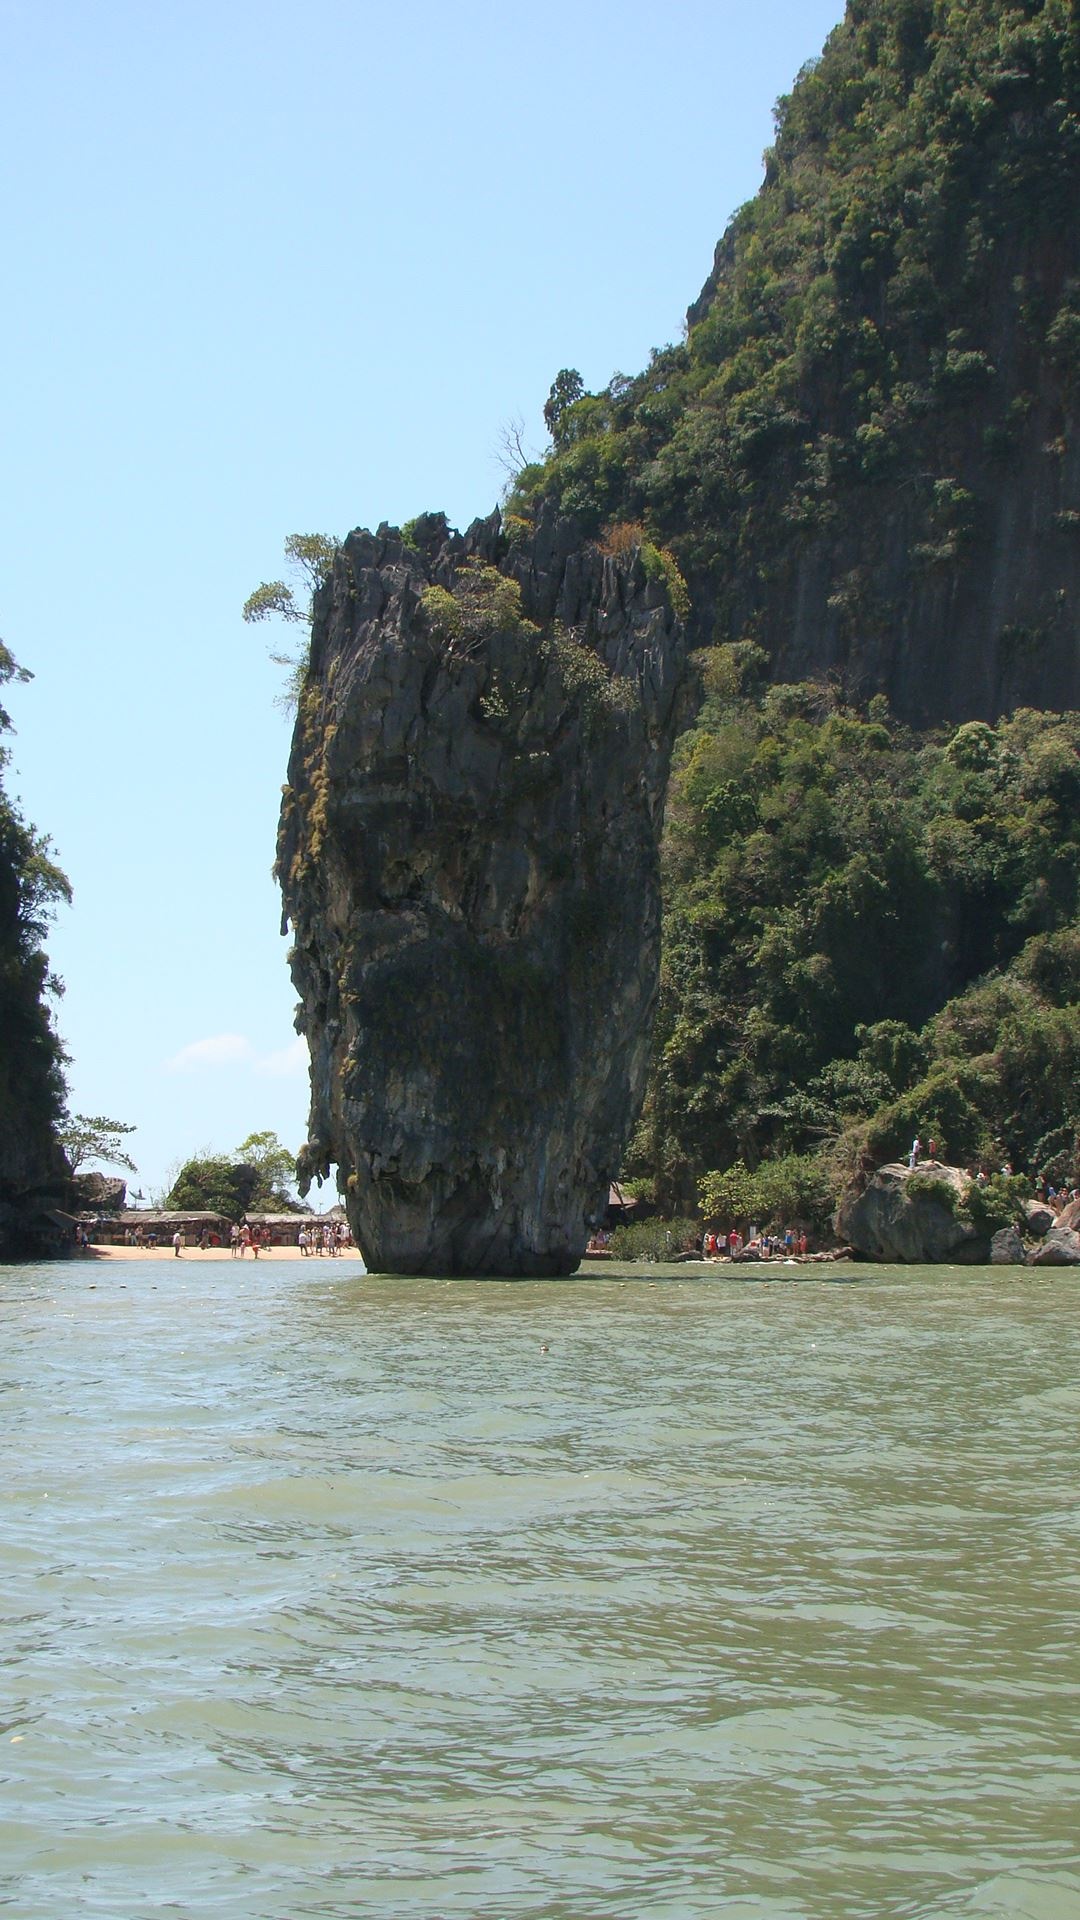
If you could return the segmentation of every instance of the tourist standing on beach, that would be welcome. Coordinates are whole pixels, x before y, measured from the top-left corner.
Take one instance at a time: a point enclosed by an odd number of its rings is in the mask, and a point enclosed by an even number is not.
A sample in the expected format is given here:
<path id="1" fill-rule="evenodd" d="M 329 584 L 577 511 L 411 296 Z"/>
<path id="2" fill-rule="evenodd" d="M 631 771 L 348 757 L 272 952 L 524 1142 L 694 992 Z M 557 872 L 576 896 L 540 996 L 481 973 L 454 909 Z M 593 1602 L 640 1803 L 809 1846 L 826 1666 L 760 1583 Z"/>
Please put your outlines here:
<path id="1" fill-rule="evenodd" d="M 173 1235 L 173 1241 L 174 1257 L 180 1257 L 182 1246 L 183 1248 L 183 1234 L 178 1228 Z"/>

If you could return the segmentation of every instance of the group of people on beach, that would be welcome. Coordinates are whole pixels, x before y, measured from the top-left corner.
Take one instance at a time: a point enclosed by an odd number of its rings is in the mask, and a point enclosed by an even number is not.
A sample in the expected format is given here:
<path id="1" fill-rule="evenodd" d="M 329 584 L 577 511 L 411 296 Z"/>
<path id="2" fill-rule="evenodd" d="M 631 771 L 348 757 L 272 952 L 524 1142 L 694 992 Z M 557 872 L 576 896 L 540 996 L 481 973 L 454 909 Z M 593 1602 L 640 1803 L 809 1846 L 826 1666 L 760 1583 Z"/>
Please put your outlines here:
<path id="1" fill-rule="evenodd" d="M 347 1222 L 306 1223 L 299 1228 L 297 1244 L 301 1257 L 320 1255 L 337 1256 L 352 1243 Z M 244 1222 L 231 1225 L 229 1236 L 231 1257 L 243 1259 L 250 1252 L 256 1260 L 261 1253 L 270 1253 L 273 1245 L 270 1226 Z M 154 1230 L 128 1230 L 125 1234 L 125 1243 L 151 1251 L 157 1249 L 158 1237 Z M 177 1227 L 171 1238 L 174 1257 L 180 1257 L 187 1247 L 187 1234 L 183 1227 Z M 197 1242 L 200 1252 L 221 1245 L 219 1235 L 202 1228 Z M 89 1246 L 89 1238 L 82 1229 L 76 1244 Z"/>
<path id="2" fill-rule="evenodd" d="M 268 1226 L 253 1226 L 245 1222 L 241 1224 L 232 1223 L 229 1238 L 231 1257 L 243 1258 L 250 1249 L 255 1259 L 259 1257 L 260 1252 L 269 1252 L 272 1244 L 271 1232 Z"/>
<path id="3" fill-rule="evenodd" d="M 320 1256 L 337 1257 L 350 1242 L 351 1235 L 345 1221 L 336 1222 L 326 1222 L 310 1227 L 301 1227 L 298 1238 L 298 1247 L 302 1258 Z"/>
<path id="4" fill-rule="evenodd" d="M 764 1259 L 779 1255 L 791 1258 L 805 1256 L 808 1248 L 807 1233 L 788 1227 L 781 1233 L 759 1232 L 757 1226 L 752 1226 L 745 1237 L 734 1227 L 725 1235 L 709 1229 L 705 1232 L 702 1244 L 703 1258 L 726 1258 L 733 1259 L 744 1252 L 756 1253 Z"/>

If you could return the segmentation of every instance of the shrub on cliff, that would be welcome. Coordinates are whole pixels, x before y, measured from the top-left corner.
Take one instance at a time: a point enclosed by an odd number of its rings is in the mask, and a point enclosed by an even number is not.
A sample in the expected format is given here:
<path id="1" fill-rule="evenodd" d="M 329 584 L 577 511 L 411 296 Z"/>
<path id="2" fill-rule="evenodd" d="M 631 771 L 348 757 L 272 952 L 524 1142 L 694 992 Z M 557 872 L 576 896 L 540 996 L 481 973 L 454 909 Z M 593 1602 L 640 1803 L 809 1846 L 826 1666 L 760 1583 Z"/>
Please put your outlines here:
<path id="1" fill-rule="evenodd" d="M 248 623 L 258 623 L 274 617 L 304 630 L 304 636 L 292 650 L 270 651 L 270 658 L 277 665 L 286 669 L 286 681 L 276 703 L 287 713 L 294 712 L 302 693 L 308 669 L 312 613 L 316 594 L 329 578 L 341 543 L 334 537 L 318 534 L 293 534 L 286 537 L 284 544 L 285 559 L 296 584 L 281 580 L 260 583 L 247 598 L 241 615 Z"/>
<path id="2" fill-rule="evenodd" d="M 476 564 L 464 568 L 456 575 L 451 590 L 435 584 L 422 589 L 420 600 L 426 621 L 436 636 L 450 643 L 480 640 L 499 632 L 515 632 L 527 626 L 533 632 L 539 631 L 524 619 L 520 586 L 493 567 Z"/>

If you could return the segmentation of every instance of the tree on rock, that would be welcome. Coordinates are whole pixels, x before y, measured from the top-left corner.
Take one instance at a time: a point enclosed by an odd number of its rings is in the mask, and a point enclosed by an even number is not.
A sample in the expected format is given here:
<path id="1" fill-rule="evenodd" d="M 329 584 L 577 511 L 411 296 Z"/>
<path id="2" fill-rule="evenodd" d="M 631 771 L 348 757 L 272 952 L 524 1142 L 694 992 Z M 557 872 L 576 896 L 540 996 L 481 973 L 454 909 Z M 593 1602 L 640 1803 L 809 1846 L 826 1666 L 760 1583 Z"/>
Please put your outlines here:
<path id="1" fill-rule="evenodd" d="M 236 1149 L 237 1158 L 242 1162 L 254 1166 L 259 1174 L 260 1187 L 264 1189 L 270 1202 L 287 1210 L 296 1205 L 288 1190 L 296 1181 L 296 1159 L 281 1142 L 274 1131 L 265 1130 L 251 1133 Z"/>
<path id="2" fill-rule="evenodd" d="M 554 440 L 558 440 L 558 429 L 560 421 L 569 408 L 584 396 L 585 388 L 581 374 L 575 369 L 562 369 L 556 376 L 543 409 L 545 423 Z"/>
<path id="3" fill-rule="evenodd" d="M 296 1175 L 296 1160 L 270 1130 L 250 1134 L 231 1156 L 206 1153 L 183 1164 L 163 1204 L 168 1209 L 216 1212 L 238 1221 L 248 1212 L 307 1212 L 287 1189 Z"/>
<path id="4" fill-rule="evenodd" d="M 102 1116 L 88 1116 L 77 1114 L 66 1118 L 59 1130 L 58 1137 L 73 1175 L 92 1160 L 136 1172 L 136 1165 L 121 1145 L 123 1138 L 136 1130 L 133 1126 Z"/>
<path id="5" fill-rule="evenodd" d="M 340 543 L 335 537 L 319 534 L 292 534 L 283 542 L 286 561 L 296 580 L 295 587 L 284 580 L 262 582 L 248 597 L 243 606 L 243 619 L 251 624 L 277 616 L 290 624 L 301 625 L 309 632 L 315 594 L 329 577 Z M 308 665 L 309 645 L 305 643 L 292 651 L 270 652 L 274 663 L 287 669 L 288 677 L 278 703 L 289 712 L 296 707 Z"/>

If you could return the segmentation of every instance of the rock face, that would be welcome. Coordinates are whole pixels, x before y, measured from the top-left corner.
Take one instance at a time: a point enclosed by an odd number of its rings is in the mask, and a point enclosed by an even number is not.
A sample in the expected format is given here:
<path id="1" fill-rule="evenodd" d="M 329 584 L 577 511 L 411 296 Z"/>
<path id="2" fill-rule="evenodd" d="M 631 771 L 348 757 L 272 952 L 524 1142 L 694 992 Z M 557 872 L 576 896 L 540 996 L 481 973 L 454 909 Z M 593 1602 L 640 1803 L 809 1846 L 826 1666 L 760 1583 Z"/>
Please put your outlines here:
<path id="1" fill-rule="evenodd" d="M 1028 1255 L 1028 1264 L 1035 1267 L 1048 1266 L 1067 1266 L 1080 1265 L 1080 1233 L 1072 1229 L 1059 1227 L 1050 1230 L 1043 1242 Z"/>
<path id="2" fill-rule="evenodd" d="M 673 349 L 659 430 L 640 453 L 640 387 L 625 398 L 627 455 L 664 533 L 689 558 L 695 644 L 708 637 L 751 638 L 768 652 L 774 680 L 831 679 L 861 697 L 884 692 L 895 712 L 917 726 L 997 716 L 1014 708 L 1080 705 L 1080 653 L 1075 638 L 1080 589 L 1080 443 L 1075 432 L 1080 228 L 1075 219 L 1080 68 L 1075 57 L 1075 9 L 1033 3 L 1026 7 L 904 8 L 913 36 L 882 5 L 852 5 L 786 100 L 760 194 L 734 217 L 688 320 L 690 379 Z M 788 332 L 777 308 L 768 380 L 748 389 L 740 370 L 738 408 L 702 381 L 712 364 L 729 375 L 762 323 L 746 288 L 751 274 L 758 286 L 780 279 L 828 300 L 828 346 L 808 347 L 806 309 L 793 302 Z M 836 343 L 860 332 L 877 357 L 858 388 L 840 369 Z M 961 131 L 951 76 L 961 68 L 980 106 Z M 888 119 L 852 114 L 851 98 L 889 102 Z M 1039 58 L 1019 48 L 1038 17 Z M 1002 58 L 1010 29 L 1016 54 Z M 745 501 L 753 507 L 732 537 Z"/>
<path id="3" fill-rule="evenodd" d="M 52 1257 L 67 1237 L 67 1229 L 59 1225 L 55 1210 L 70 1205 L 70 1173 L 55 1139 L 47 1115 L 17 1104 L 17 1098 L 6 1098 L 7 1089 L 0 1084 L 0 1260 Z"/>
<path id="4" fill-rule="evenodd" d="M 791 527 L 780 502 L 794 463 L 778 460 L 773 512 L 764 511 L 751 560 L 707 579 L 690 574 L 695 613 L 694 634 L 726 631 L 736 638 L 749 627 L 768 653 L 773 680 L 838 679 L 856 695 L 885 692 L 894 711 L 918 726 L 979 717 L 991 720 L 1019 706 L 1067 708 L 1080 703 L 1080 656 L 1067 610 L 1080 603 L 1080 450 L 1065 426 L 1073 409 L 1062 373 L 1045 359 L 1039 365 L 1020 321 L 1012 283 L 1037 284 L 1042 269 L 1035 250 L 1016 245 L 1012 259 L 996 261 L 998 295 L 985 307 L 980 341 L 989 370 L 984 389 L 924 420 L 898 458 L 898 475 L 868 484 L 849 481 L 837 488 L 836 521 L 822 534 Z M 1060 246 L 1041 255 L 1052 262 L 1045 298 L 1052 313 L 1076 264 Z M 971 522 L 935 525 L 944 487 L 951 484 Z M 989 449 L 1010 409 L 1016 426 L 1007 461 Z M 810 419 L 821 418 L 816 397 L 807 408 Z"/>
<path id="5" fill-rule="evenodd" d="M 923 1264 L 976 1261 L 987 1257 L 987 1241 L 970 1222 L 957 1216 L 972 1182 L 963 1170 L 935 1163 L 930 1172 L 923 1168 L 912 1171 L 897 1162 L 880 1167 L 861 1192 L 847 1195 L 841 1203 L 836 1222 L 838 1233 L 859 1253 L 882 1262 Z"/>
<path id="6" fill-rule="evenodd" d="M 990 1258 L 992 1264 L 1021 1265 L 1025 1263 L 1026 1253 L 1023 1240 L 1017 1227 L 1007 1227 L 995 1232 L 991 1238 Z"/>
<path id="7" fill-rule="evenodd" d="M 310 676 L 297 719 L 279 835 L 278 869 L 295 939 L 291 962 L 311 1057 L 311 1122 L 302 1170 L 321 1177 L 335 1161 L 353 1232 L 371 1270 L 428 1273 L 558 1274 L 572 1271 L 602 1210 L 643 1091 L 659 960 L 658 836 L 683 656 L 683 635 L 662 581 L 648 577 L 636 549 L 615 559 L 581 543 L 572 522 L 548 516 L 520 547 L 508 545 L 497 514 L 458 537 L 435 515 L 414 523 L 408 545 L 394 529 L 352 533 L 316 606 Z"/>
<path id="8" fill-rule="evenodd" d="M 83 1174 L 76 1174 L 72 1180 L 73 1204 L 79 1209 L 110 1212 L 123 1210 L 126 1204 L 126 1182 L 121 1178 L 104 1175 L 96 1170 Z"/>
<path id="9" fill-rule="evenodd" d="M 1066 1204 L 1058 1215 L 1050 1222 L 1050 1226 L 1068 1229 L 1080 1229 L 1080 1199 Z M 1049 1227 L 1045 1230 L 1050 1231 Z"/>
<path id="10" fill-rule="evenodd" d="M 1056 1223 L 1056 1217 L 1052 1209 L 1043 1203 L 1033 1200 L 1022 1202 L 1022 1210 L 1027 1231 L 1031 1236 L 1042 1236 L 1049 1232 Z"/>

